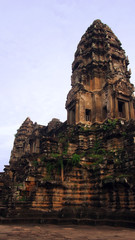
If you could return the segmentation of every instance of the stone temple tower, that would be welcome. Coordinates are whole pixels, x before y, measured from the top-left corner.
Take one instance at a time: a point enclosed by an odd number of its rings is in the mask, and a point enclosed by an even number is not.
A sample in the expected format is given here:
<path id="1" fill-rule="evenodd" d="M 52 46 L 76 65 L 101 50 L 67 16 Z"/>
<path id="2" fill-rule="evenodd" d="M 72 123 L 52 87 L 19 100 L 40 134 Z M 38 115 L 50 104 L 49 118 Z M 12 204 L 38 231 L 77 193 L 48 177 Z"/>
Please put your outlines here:
<path id="1" fill-rule="evenodd" d="M 81 40 L 78 45 L 74 61 L 72 65 L 72 70 L 71 83 L 72 87 L 67 96 L 66 106 L 67 112 L 67 124 L 77 124 L 81 123 L 86 124 L 91 124 L 95 122 L 101 123 L 108 118 L 114 119 L 115 118 L 121 118 L 125 120 L 135 119 L 135 100 L 133 96 L 134 87 L 130 82 L 130 72 L 127 67 L 129 63 L 128 59 L 125 55 L 125 51 L 122 49 L 120 41 L 118 39 L 107 25 L 102 23 L 100 20 L 95 20 L 91 26 L 87 29 L 86 33 L 82 36 Z"/>

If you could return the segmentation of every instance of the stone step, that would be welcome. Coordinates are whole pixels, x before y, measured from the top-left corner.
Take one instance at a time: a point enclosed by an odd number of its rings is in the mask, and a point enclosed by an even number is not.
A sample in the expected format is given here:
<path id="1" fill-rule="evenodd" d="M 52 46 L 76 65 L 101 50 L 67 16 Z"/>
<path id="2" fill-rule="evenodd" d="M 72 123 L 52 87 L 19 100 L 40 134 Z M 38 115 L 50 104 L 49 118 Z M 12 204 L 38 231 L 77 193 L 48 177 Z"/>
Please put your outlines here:
<path id="1" fill-rule="evenodd" d="M 76 218 L 41 218 L 37 217 L 33 218 L 24 218 L 20 217 L 16 218 L 7 218 L 1 217 L 0 220 L 0 224 L 7 224 L 14 223 L 18 224 L 23 223 L 32 223 L 49 224 L 74 224 L 96 226 L 101 226 L 105 225 L 109 226 L 122 227 L 135 228 L 135 221 L 129 221 L 119 220 L 115 220 L 115 221 L 111 219 L 90 219 L 84 218 L 80 219 Z"/>

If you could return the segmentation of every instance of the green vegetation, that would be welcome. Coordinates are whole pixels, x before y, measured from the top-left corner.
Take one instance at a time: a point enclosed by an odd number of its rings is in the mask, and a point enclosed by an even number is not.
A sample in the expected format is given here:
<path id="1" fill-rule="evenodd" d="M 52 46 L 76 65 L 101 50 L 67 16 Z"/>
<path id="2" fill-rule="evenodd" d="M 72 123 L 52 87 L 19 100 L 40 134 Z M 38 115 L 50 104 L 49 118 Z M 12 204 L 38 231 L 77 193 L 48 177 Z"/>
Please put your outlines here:
<path id="1" fill-rule="evenodd" d="M 103 130 L 106 131 L 112 130 L 116 128 L 116 125 L 118 120 L 116 119 L 113 120 L 109 119 L 108 118 L 107 122 L 105 122 L 102 126 Z"/>
<path id="2" fill-rule="evenodd" d="M 105 160 L 109 163 L 110 162 L 114 163 L 115 166 L 121 165 L 123 161 L 124 161 L 123 156 L 125 156 L 125 150 L 122 148 L 107 150 L 106 151 L 103 147 L 102 149 L 102 142 L 101 140 L 96 138 L 94 145 L 92 149 L 91 148 L 88 154 L 87 152 L 87 157 L 89 157 L 94 160 L 95 160 L 91 165 L 90 163 L 90 167 L 92 167 L 92 169 L 96 169 L 101 166 L 99 165 L 102 164 L 103 164 Z"/>
<path id="3" fill-rule="evenodd" d="M 76 154 L 73 154 L 71 158 L 67 158 L 67 153 L 65 157 L 65 153 L 60 154 L 54 153 L 53 154 L 52 152 L 51 157 L 55 159 L 52 161 L 47 162 L 45 165 L 47 173 L 46 181 L 48 180 L 52 180 L 52 179 L 56 173 L 61 175 L 62 180 L 63 180 L 64 172 L 65 171 L 74 167 L 75 167 L 79 166 L 80 160 L 80 155 Z"/>
<path id="4" fill-rule="evenodd" d="M 47 162 L 46 167 L 47 172 L 50 176 L 52 174 L 55 167 L 55 164 L 51 162 Z"/>
<path id="5" fill-rule="evenodd" d="M 46 158 L 46 156 L 41 156 L 40 158 L 41 162 L 45 162 Z"/>
<path id="6" fill-rule="evenodd" d="M 104 178 L 102 180 L 103 184 L 112 183 L 116 182 L 115 181 L 115 177 L 112 175 L 108 175 L 104 176 Z"/>
<path id="7" fill-rule="evenodd" d="M 35 167 L 39 166 L 38 165 L 38 162 L 39 161 L 35 160 L 32 162 Z"/>
<path id="8" fill-rule="evenodd" d="M 122 178 L 128 178 L 132 176 L 128 174 L 121 174 L 116 177 L 121 179 Z"/>
<path id="9" fill-rule="evenodd" d="M 110 183 L 114 183 L 118 182 L 123 183 L 124 182 L 128 182 L 128 179 L 132 176 L 128 174 L 115 174 L 113 175 L 108 175 L 104 176 L 104 179 L 103 177 L 102 182 L 105 184 Z"/>
<path id="10" fill-rule="evenodd" d="M 90 131 L 90 127 L 86 125 L 87 126 L 81 126 L 80 129 L 82 132 L 86 132 Z"/>
<path id="11" fill-rule="evenodd" d="M 101 146 L 101 142 L 96 138 L 95 142 L 94 143 L 93 151 L 96 153 L 98 153 L 99 150 Z"/>
<path id="12" fill-rule="evenodd" d="M 122 132 L 122 136 L 124 137 L 128 135 L 127 134 L 126 132 Z"/>
<path id="13" fill-rule="evenodd" d="M 114 160 L 113 161 L 115 165 L 120 165 L 123 161 L 123 155 L 125 155 L 125 153 L 124 149 L 118 148 L 120 149 L 115 149 L 109 150 L 107 151 L 107 155 L 108 161 L 110 160 Z"/>
<path id="14" fill-rule="evenodd" d="M 19 196 L 17 198 L 18 201 L 22 201 L 22 202 L 27 200 L 26 192 L 24 192 Z"/>
<path id="15" fill-rule="evenodd" d="M 53 180 L 52 179 L 51 175 L 47 175 L 43 178 L 43 182 L 49 181 Z"/>
<path id="16" fill-rule="evenodd" d="M 60 157 L 61 155 L 58 153 L 52 153 L 51 156 L 52 158 L 56 158 L 56 159 Z"/>
<path id="17" fill-rule="evenodd" d="M 67 149 L 68 147 L 68 136 L 64 136 L 59 139 L 59 143 L 60 143 L 64 146 L 62 147 Z"/>
<path id="18" fill-rule="evenodd" d="M 49 155 L 50 159 L 44 155 L 40 158 L 41 162 L 44 162 L 44 166 L 46 167 L 47 176 L 45 177 L 44 181 L 55 179 L 55 174 L 61 176 L 61 179 L 64 179 L 64 175 L 68 171 L 75 167 L 79 167 L 81 159 L 82 159 L 82 166 L 86 167 L 88 169 L 93 171 L 96 176 L 99 172 L 98 169 L 106 167 L 105 166 L 105 164 L 110 165 L 112 163 L 117 172 L 119 171 L 120 173 L 121 164 L 123 163 L 125 156 L 125 151 L 124 149 L 116 148 L 118 149 L 112 147 L 111 151 L 106 149 L 107 148 L 103 148 L 104 145 L 102 137 L 102 134 L 101 134 L 99 138 L 97 136 L 93 144 L 93 137 L 90 143 L 90 148 L 85 151 L 85 150 L 80 154 L 75 153 L 71 156 L 68 152 L 69 142 L 69 136 L 64 136 L 63 134 L 59 134 L 58 139 L 60 150 L 63 149 L 63 152 L 59 153 L 60 152 L 54 152 Z M 117 120 L 117 119 L 112 120 L 108 119 L 102 126 L 102 130 L 107 131 L 111 130 L 116 128 Z M 115 181 L 116 178 L 124 178 L 123 174 L 119 176 L 108 175 L 104 177 L 103 181 Z M 80 129 L 83 131 L 87 130 L 86 131 L 90 130 L 90 128 L 81 126 Z M 33 161 L 33 163 L 36 167 L 39 163 L 37 161 Z M 83 162 L 86 158 L 89 163 L 89 164 Z M 72 128 L 70 133 L 74 132 Z M 126 133 L 123 132 L 124 137 Z M 103 133 L 103 131 L 99 131 L 99 132 Z"/>
<path id="19" fill-rule="evenodd" d="M 90 168 L 93 168 L 91 169 L 96 170 L 100 165 L 100 164 L 104 163 L 104 158 L 106 154 L 106 153 L 105 149 L 102 148 L 102 144 L 101 140 L 100 140 L 96 138 L 94 144 L 93 148 L 89 150 L 91 151 L 90 152 L 87 156 L 96 161 L 94 161 L 94 162 L 90 164 Z"/>
<path id="20" fill-rule="evenodd" d="M 80 160 L 80 155 L 79 155 L 75 153 L 75 154 L 72 155 L 71 159 L 68 159 L 68 163 L 71 167 L 75 167 L 79 166 Z"/>
<path id="21" fill-rule="evenodd" d="M 103 156 L 99 156 L 99 158 L 96 157 L 97 161 L 91 164 L 91 165 L 95 166 L 100 164 L 104 162 L 104 160 Z"/>
<path id="22" fill-rule="evenodd" d="M 22 202 L 27 200 L 26 196 L 21 196 L 18 200 L 18 201 L 22 201 Z"/>

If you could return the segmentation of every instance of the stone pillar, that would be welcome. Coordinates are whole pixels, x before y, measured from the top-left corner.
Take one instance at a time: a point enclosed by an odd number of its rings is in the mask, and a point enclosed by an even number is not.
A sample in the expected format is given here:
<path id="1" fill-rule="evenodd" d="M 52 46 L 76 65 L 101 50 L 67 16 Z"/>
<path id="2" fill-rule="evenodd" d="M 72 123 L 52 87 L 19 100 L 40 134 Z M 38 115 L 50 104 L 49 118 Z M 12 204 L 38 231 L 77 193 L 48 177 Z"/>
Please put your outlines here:
<path id="1" fill-rule="evenodd" d="M 75 109 L 75 123 L 77 124 L 79 121 L 79 101 L 77 99 Z"/>
<path id="2" fill-rule="evenodd" d="M 133 101 L 130 101 L 129 104 L 129 113 L 130 119 L 135 119 L 135 114 L 133 105 Z"/>
<path id="3" fill-rule="evenodd" d="M 81 96 L 80 101 L 80 107 L 79 112 L 80 118 L 80 122 L 84 123 L 85 119 L 84 120 L 85 116 L 85 103 L 83 98 Z"/>
<path id="4" fill-rule="evenodd" d="M 113 109 L 112 113 L 112 117 L 115 118 L 116 117 L 115 114 L 115 110 L 116 100 L 115 102 L 116 99 L 114 94 L 112 94 L 112 109 Z"/>
<path id="5" fill-rule="evenodd" d="M 113 108 L 114 106 L 113 105 L 114 103 L 112 95 L 110 95 L 110 117 L 113 118 Z"/>
<path id="6" fill-rule="evenodd" d="M 67 124 L 69 124 L 69 110 L 67 110 Z"/>
<path id="7" fill-rule="evenodd" d="M 101 115 L 102 113 L 101 108 L 102 110 L 102 105 L 101 98 L 100 94 L 96 94 L 95 96 L 95 100 L 96 106 L 95 104 L 96 112 L 96 120 L 97 122 L 101 122 L 102 120 L 102 116 Z"/>
<path id="8" fill-rule="evenodd" d="M 35 148 L 36 153 L 39 153 L 40 151 L 40 141 L 37 137 L 36 142 L 36 150 Z"/>
<path id="9" fill-rule="evenodd" d="M 118 105 L 118 100 L 115 96 L 115 107 L 114 105 L 115 111 L 115 118 L 119 118 Z"/>
<path id="10" fill-rule="evenodd" d="M 93 123 L 94 123 L 96 119 L 96 108 L 95 95 L 94 93 L 91 94 L 92 100 L 92 107 L 91 112 L 92 120 L 91 118 L 92 122 Z"/>
<path id="11" fill-rule="evenodd" d="M 130 103 L 129 102 L 125 102 L 125 116 L 126 120 L 129 120 L 130 118 Z"/>
<path id="12" fill-rule="evenodd" d="M 81 105 L 80 100 L 79 98 L 78 105 L 78 122 L 80 122 L 80 103 Z"/>
<path id="13" fill-rule="evenodd" d="M 107 106 L 108 114 L 108 118 L 113 118 L 114 113 L 113 112 L 115 107 L 114 104 L 114 99 L 113 99 L 111 86 L 109 86 L 108 89 L 108 97 Z"/>
<path id="14" fill-rule="evenodd" d="M 101 89 L 101 79 L 98 77 L 94 77 L 94 90 L 97 90 Z"/>
<path id="15" fill-rule="evenodd" d="M 72 111 L 68 110 L 68 123 L 71 124 L 71 112 Z"/>

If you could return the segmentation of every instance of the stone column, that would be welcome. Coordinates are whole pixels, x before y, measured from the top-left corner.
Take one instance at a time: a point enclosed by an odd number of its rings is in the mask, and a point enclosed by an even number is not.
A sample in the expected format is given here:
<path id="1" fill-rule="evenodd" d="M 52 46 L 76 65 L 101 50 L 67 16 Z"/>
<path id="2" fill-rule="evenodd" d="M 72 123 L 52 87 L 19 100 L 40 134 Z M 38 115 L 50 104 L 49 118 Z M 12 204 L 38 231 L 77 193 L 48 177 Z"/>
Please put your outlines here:
<path id="1" fill-rule="evenodd" d="M 133 101 L 130 101 L 129 104 L 129 113 L 130 119 L 135 119 L 135 114 L 133 106 Z"/>
<path id="2" fill-rule="evenodd" d="M 69 118 L 69 110 L 67 110 L 67 123 L 69 124 L 70 123 Z"/>
<path id="3" fill-rule="evenodd" d="M 94 89 L 97 90 L 101 89 L 101 79 L 98 77 L 94 77 L 94 82 L 95 86 L 94 84 Z"/>
<path id="4" fill-rule="evenodd" d="M 94 123 L 96 119 L 96 108 L 95 95 L 94 93 L 91 94 L 92 100 L 92 105 L 91 114 L 92 118 L 91 119 L 92 123 Z"/>
<path id="5" fill-rule="evenodd" d="M 97 122 L 101 122 L 102 120 L 102 115 L 101 117 L 102 110 L 101 112 L 102 106 L 101 98 L 100 94 L 95 94 L 95 99 L 96 107 L 95 105 L 96 111 L 96 120 Z"/>
<path id="6" fill-rule="evenodd" d="M 85 103 L 83 97 L 80 97 L 80 102 L 79 106 L 80 106 L 79 110 L 80 122 L 84 123 L 85 119 L 84 120 L 85 116 Z"/>
<path id="7" fill-rule="evenodd" d="M 75 111 L 75 123 L 77 124 L 79 121 L 79 102 L 80 101 L 76 100 Z"/>
<path id="8" fill-rule="evenodd" d="M 118 105 L 118 100 L 115 96 L 115 107 L 114 105 L 115 111 L 115 118 L 119 118 Z"/>
<path id="9" fill-rule="evenodd" d="M 125 102 L 125 114 L 126 120 L 129 120 L 130 118 L 130 102 Z"/>
<path id="10" fill-rule="evenodd" d="M 112 94 L 112 91 L 111 86 L 108 86 L 108 99 L 107 106 L 108 114 L 108 118 L 113 118 L 114 114 L 115 115 L 114 113 L 115 109 L 114 111 L 115 107 L 114 98 Z"/>

